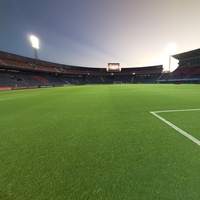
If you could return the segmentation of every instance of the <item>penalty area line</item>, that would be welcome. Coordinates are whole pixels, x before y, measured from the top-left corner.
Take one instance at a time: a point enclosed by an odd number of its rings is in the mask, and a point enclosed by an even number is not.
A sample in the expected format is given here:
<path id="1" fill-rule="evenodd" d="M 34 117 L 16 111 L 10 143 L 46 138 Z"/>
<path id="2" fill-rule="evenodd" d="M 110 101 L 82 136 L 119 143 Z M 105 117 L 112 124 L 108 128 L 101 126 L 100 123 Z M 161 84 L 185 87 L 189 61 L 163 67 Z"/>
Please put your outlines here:
<path id="1" fill-rule="evenodd" d="M 167 110 L 155 111 L 152 112 L 156 113 L 161 113 L 174 112 L 182 112 L 195 111 L 200 111 L 200 109 L 198 108 L 196 109 L 188 109 L 174 110 Z"/>
<path id="2" fill-rule="evenodd" d="M 157 111 L 149 112 L 159 119 L 174 129 L 184 136 L 187 137 L 187 138 L 195 143 L 200 146 L 200 141 L 188 133 L 176 126 L 172 123 L 165 119 L 156 113 L 166 112 L 170 112 L 170 111 L 166 111 L 168 110 L 164 111 Z M 200 109 L 189 109 L 187 110 L 177 110 L 177 112 L 180 111 L 193 111 L 200 110 Z M 172 111 L 171 109 L 171 113 L 172 112 L 176 112 L 174 110 Z"/>

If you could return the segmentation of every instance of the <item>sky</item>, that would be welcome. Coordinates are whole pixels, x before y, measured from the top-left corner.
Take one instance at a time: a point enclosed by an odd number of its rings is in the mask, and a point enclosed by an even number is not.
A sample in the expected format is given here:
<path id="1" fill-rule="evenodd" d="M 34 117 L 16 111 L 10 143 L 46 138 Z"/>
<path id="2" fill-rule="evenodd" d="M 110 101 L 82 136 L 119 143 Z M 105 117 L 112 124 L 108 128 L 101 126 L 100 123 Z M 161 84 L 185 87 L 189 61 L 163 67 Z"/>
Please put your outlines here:
<path id="1" fill-rule="evenodd" d="M 200 14 L 199 10 L 200 6 L 200 0 L 36 0 L 32 1 L 28 0 L 0 0 L 0 50 L 28 57 L 34 57 L 34 52 L 30 40 L 30 35 L 36 35 L 39 39 L 38 59 L 70 65 L 89 67 L 95 67 L 106 68 L 109 62 L 119 62 L 121 67 L 140 67 L 158 65 L 163 65 L 165 70 L 169 70 L 169 53 L 166 46 L 170 43 L 176 44 L 176 48 L 172 54 L 180 53 L 200 48 L 200 26 L 199 24 Z M 177 67 L 177 60 L 171 59 L 171 71 Z"/>

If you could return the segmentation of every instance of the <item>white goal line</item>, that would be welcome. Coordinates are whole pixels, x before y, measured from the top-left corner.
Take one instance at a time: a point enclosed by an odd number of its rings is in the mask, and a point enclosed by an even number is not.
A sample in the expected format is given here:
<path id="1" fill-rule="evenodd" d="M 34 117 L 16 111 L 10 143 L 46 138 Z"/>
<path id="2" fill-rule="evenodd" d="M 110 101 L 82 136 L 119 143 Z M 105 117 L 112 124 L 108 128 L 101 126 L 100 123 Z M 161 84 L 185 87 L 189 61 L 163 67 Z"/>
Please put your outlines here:
<path id="1" fill-rule="evenodd" d="M 200 141 L 188 133 L 176 126 L 175 125 L 164 118 L 162 117 L 158 114 L 157 113 L 178 112 L 196 111 L 200 111 L 200 109 L 185 109 L 181 110 L 169 110 L 155 111 L 149 112 L 159 119 L 174 129 L 184 136 L 186 137 L 195 143 L 200 146 Z"/>

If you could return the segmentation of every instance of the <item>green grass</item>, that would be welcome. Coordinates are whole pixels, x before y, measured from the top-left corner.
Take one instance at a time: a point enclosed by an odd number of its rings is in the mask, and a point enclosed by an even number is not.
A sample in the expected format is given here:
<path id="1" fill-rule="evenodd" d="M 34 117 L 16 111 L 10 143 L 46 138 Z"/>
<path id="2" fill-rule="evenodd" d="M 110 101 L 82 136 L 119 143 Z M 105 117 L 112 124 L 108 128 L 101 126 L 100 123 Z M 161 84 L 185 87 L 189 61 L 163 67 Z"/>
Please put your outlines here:
<path id="1" fill-rule="evenodd" d="M 196 138 L 196 139 L 200 140 L 200 131 L 199 120 L 196 119 L 200 119 L 200 110 L 194 110 L 192 111 L 175 112 L 171 113 L 172 112 L 166 113 L 158 113 L 163 117 L 172 123 L 176 126 L 177 126 L 188 133 L 189 134 Z"/>
<path id="2" fill-rule="evenodd" d="M 73 199 L 96 200 L 100 199 L 107 200 L 142 200 L 175 199 L 186 200 L 190 199 L 195 200 L 200 199 L 200 147 L 183 136 L 151 114 L 150 111 L 179 109 L 200 108 L 200 85 L 107 85 L 103 86 L 88 86 L 38 89 L 0 92 L 0 199 L 9 200 L 58 200 Z M 187 132 L 200 139 L 199 119 L 200 111 L 199 112 L 175 113 L 162 113 L 162 116 Z"/>

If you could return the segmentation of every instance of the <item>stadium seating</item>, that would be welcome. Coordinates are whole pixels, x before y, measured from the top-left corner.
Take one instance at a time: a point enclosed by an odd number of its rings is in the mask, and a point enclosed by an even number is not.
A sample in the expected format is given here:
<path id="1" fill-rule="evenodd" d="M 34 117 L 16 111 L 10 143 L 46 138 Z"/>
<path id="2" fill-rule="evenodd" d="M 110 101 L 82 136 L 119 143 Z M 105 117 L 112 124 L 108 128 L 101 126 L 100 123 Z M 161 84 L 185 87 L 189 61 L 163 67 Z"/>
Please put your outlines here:
<path id="1" fill-rule="evenodd" d="M 178 67 L 174 72 L 163 75 L 156 81 L 158 82 L 173 82 L 194 83 L 198 83 L 200 79 L 200 66 L 185 66 L 183 67 Z"/>
<path id="2" fill-rule="evenodd" d="M 17 86 L 26 87 L 30 86 L 45 87 L 49 86 L 74 85 L 101 84 L 126 83 L 155 83 L 157 78 L 160 76 L 163 69 L 162 65 L 145 67 L 131 68 L 122 68 L 121 72 L 109 72 L 104 68 L 100 68 L 82 67 L 76 66 L 66 65 L 39 60 L 25 57 L 5 52 L 0 51 L 0 85 L 9 86 Z"/>

